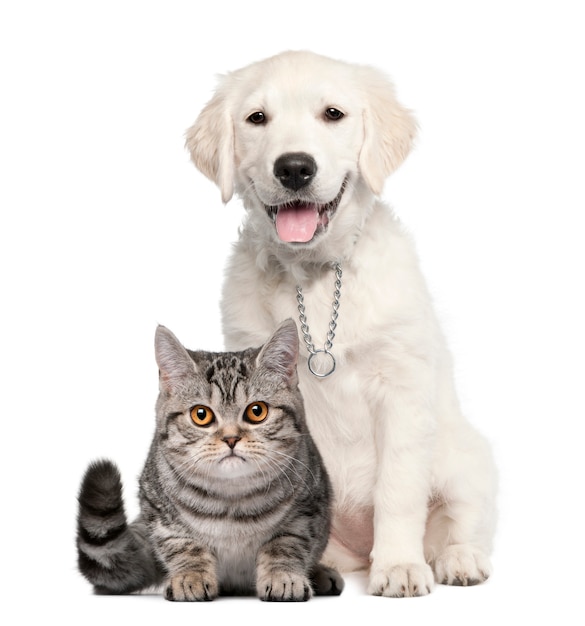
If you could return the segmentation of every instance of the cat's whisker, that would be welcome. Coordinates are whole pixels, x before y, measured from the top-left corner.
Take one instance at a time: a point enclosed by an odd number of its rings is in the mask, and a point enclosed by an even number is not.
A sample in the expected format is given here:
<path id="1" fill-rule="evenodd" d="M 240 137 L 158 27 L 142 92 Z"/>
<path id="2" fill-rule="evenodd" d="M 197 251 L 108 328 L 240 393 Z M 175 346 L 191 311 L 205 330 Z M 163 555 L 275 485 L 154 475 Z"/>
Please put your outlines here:
<path id="1" fill-rule="evenodd" d="M 293 488 L 295 483 L 301 482 L 310 488 L 304 479 L 302 475 L 298 472 L 294 466 L 296 460 L 294 457 L 290 457 L 284 461 L 284 462 L 272 456 L 270 456 L 277 451 L 272 450 L 267 453 L 265 459 L 274 469 L 279 479 L 283 476 L 285 476 Z M 291 469 L 295 476 L 294 484 L 287 471 Z"/>
<path id="2" fill-rule="evenodd" d="M 300 465 L 310 474 L 314 481 L 316 481 L 316 478 L 312 470 L 309 466 L 298 459 L 292 456 L 274 449 L 274 450 L 270 451 L 274 454 L 277 454 L 289 459 L 290 459 L 293 464 L 295 463 Z"/>

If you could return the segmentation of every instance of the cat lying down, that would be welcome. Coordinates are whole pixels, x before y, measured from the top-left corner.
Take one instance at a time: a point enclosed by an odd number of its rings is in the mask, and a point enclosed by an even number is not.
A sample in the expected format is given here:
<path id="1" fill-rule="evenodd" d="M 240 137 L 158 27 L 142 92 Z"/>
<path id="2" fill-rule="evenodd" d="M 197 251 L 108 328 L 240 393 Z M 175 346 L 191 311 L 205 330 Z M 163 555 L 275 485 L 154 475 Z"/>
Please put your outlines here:
<path id="1" fill-rule="evenodd" d="M 330 533 L 330 483 L 320 455 L 308 431 L 296 370 L 299 349 L 296 324 L 288 319 L 261 348 L 228 353 L 195 352 L 186 350 L 169 330 L 161 326 L 156 331 L 155 350 L 160 373 L 160 390 L 156 410 L 156 431 L 140 481 L 140 516 L 129 525 L 125 517 L 119 471 L 109 460 L 90 464 L 80 488 L 77 543 L 79 570 L 100 594 L 126 594 L 163 584 L 165 599 L 176 601 L 212 600 L 220 594 L 256 594 L 264 601 L 306 601 L 313 595 L 340 595 L 344 582 L 336 571 L 319 563 Z"/>

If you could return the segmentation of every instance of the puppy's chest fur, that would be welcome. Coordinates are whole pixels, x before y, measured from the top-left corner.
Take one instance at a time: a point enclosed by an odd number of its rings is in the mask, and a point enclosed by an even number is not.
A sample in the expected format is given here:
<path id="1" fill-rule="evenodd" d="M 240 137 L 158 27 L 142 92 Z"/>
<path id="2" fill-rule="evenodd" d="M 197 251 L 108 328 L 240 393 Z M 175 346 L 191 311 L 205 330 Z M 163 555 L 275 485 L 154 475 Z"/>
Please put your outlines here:
<path id="1" fill-rule="evenodd" d="M 435 329 L 433 317 L 426 305 L 427 296 L 411 241 L 386 206 L 377 204 L 346 261 L 341 261 L 342 273 L 339 313 L 331 350 L 336 360 L 336 371 L 326 379 L 319 379 L 310 374 L 307 365 L 308 352 L 301 332 L 300 355 L 298 367 L 301 390 L 304 396 L 308 425 L 325 460 L 336 494 L 336 506 L 371 506 L 372 490 L 376 475 L 376 429 L 381 418 L 378 399 L 390 382 L 410 383 L 402 366 L 405 353 L 423 351 Z M 306 316 L 312 342 L 317 350 L 323 348 L 331 320 L 335 283 L 333 266 L 308 273 L 309 279 L 297 281 L 290 271 L 274 274 L 257 267 L 254 248 L 247 244 L 246 230 L 236 246 L 224 290 L 223 312 L 226 341 L 230 348 L 261 342 L 283 319 L 292 318 L 299 322 L 296 284 L 302 286 Z"/>
<path id="2" fill-rule="evenodd" d="M 308 365 L 309 352 L 301 334 L 300 354 L 298 367 L 300 387 L 304 397 L 309 427 L 323 456 L 333 482 L 338 505 L 347 497 L 353 505 L 371 506 L 371 488 L 375 481 L 376 469 L 375 442 L 376 430 L 375 407 L 372 400 L 376 387 L 382 384 L 381 370 L 387 371 L 390 366 L 383 346 L 389 342 L 389 333 L 371 330 L 384 327 L 382 306 L 376 301 L 381 293 L 369 293 L 348 268 L 344 275 L 341 293 L 339 314 L 331 351 L 336 361 L 335 371 L 327 378 L 318 378 L 310 373 Z M 334 283 L 334 271 L 325 274 L 308 288 L 304 288 L 305 312 L 314 349 L 323 349 L 331 319 Z M 273 293 L 273 319 L 298 318 L 295 286 L 284 283 Z"/>

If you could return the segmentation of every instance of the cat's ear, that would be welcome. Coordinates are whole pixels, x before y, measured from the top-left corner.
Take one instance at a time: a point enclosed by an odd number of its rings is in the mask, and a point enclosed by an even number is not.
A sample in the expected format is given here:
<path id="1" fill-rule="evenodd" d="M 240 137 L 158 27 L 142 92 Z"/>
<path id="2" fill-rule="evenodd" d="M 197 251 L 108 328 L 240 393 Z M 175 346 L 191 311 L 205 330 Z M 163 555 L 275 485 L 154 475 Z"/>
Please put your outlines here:
<path id="1" fill-rule="evenodd" d="M 296 369 L 299 353 L 299 343 L 296 323 L 291 318 L 282 323 L 267 342 L 263 346 L 257 358 L 257 366 L 267 370 L 276 375 L 289 385 L 297 383 L 297 369 Z"/>
<path id="2" fill-rule="evenodd" d="M 159 370 L 159 381 L 161 390 L 170 393 L 182 384 L 184 380 L 194 375 L 198 369 L 186 350 L 172 332 L 160 324 L 157 328 L 155 336 L 155 355 Z"/>

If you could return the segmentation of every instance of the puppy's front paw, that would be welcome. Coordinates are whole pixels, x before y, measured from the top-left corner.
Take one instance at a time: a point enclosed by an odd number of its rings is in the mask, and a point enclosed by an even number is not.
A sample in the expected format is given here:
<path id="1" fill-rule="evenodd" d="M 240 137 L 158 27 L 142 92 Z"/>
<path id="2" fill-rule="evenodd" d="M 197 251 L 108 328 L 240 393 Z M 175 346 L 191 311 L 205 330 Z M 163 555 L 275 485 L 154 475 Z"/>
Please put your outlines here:
<path id="1" fill-rule="evenodd" d="M 403 564 L 392 566 L 386 569 L 375 569 L 371 571 L 368 593 L 378 596 L 393 597 L 408 597 L 423 596 L 429 594 L 433 586 L 433 576 L 431 568 L 425 563 Z"/>
<path id="2" fill-rule="evenodd" d="M 188 572 L 174 575 L 170 580 L 165 591 L 165 597 L 167 600 L 180 602 L 203 601 L 213 600 L 218 594 L 218 585 L 216 580 L 199 572 Z"/>
<path id="3" fill-rule="evenodd" d="M 486 580 L 489 576 L 491 572 L 491 564 L 488 557 L 479 549 L 465 545 L 451 545 L 436 560 L 434 565 L 436 581 L 443 584 L 462 586 L 470 586 L 478 584 Z"/>
<path id="4" fill-rule="evenodd" d="M 312 589 L 308 578 L 299 574 L 289 572 L 275 571 L 258 577 L 257 584 L 257 592 L 260 599 L 266 601 L 305 601 L 311 598 L 312 594 Z"/>

